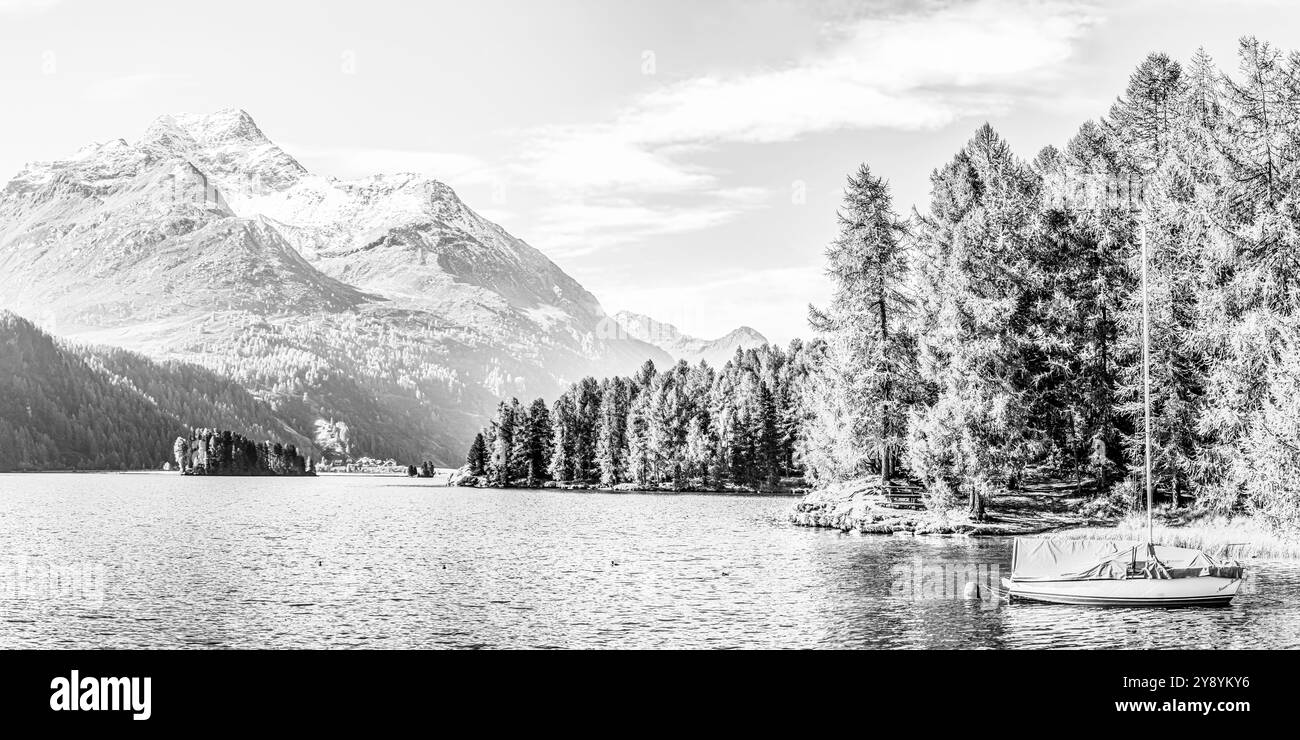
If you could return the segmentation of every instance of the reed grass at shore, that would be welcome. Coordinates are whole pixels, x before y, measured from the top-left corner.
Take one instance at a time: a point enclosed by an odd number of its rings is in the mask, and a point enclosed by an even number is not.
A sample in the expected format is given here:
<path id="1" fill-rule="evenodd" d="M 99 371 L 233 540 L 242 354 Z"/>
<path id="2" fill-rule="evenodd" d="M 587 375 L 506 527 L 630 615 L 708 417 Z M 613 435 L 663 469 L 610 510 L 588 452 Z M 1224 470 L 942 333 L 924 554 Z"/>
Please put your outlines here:
<path id="1" fill-rule="evenodd" d="M 1276 559 L 1300 559 L 1300 543 L 1285 540 L 1267 529 L 1259 522 L 1249 517 L 1208 516 L 1183 523 L 1156 522 L 1153 527 L 1152 538 L 1159 544 L 1197 549 L 1216 557 Z M 1147 536 L 1146 518 L 1142 515 L 1131 515 L 1110 526 L 1069 529 L 1051 533 L 1053 537 L 1090 540 L 1145 540 Z"/>
<path id="2" fill-rule="evenodd" d="M 1098 506 L 1099 499 L 1091 495 L 1074 493 L 1072 485 L 1038 482 L 1017 493 L 1006 492 L 994 498 L 984 521 L 972 521 L 964 511 L 900 511 L 889 507 L 880 494 L 877 480 L 869 478 L 838 483 L 813 492 L 796 502 L 789 515 L 792 522 L 802 526 L 830 528 L 867 534 L 950 534 L 976 536 L 1014 536 L 1037 535 L 1074 539 L 1113 540 L 1146 540 L 1146 515 L 1139 513 L 1119 513 L 1114 506 Z M 1250 516 L 1216 516 L 1191 507 L 1174 508 L 1157 506 L 1153 535 L 1156 543 L 1201 550 L 1213 556 L 1240 559 L 1300 559 L 1300 542 L 1284 538 Z"/>

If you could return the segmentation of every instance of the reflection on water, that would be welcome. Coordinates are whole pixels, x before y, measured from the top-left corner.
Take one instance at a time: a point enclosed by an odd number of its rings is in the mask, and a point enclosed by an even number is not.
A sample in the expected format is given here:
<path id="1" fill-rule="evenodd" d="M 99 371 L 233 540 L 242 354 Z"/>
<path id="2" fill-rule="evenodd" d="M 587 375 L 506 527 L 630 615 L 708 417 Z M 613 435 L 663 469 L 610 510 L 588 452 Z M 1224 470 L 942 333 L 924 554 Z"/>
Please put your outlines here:
<path id="1" fill-rule="evenodd" d="M 1018 604 L 959 598 L 967 581 L 994 582 L 1010 568 L 1008 541 L 857 536 L 792 527 L 783 521 L 790 499 L 451 489 L 402 478 L 359 477 L 206 479 L 149 474 L 0 475 L 0 647 L 838 647 L 842 648 L 1221 647 L 1300 648 L 1300 564 L 1255 564 L 1239 602 L 1226 609 L 1138 610 Z"/>

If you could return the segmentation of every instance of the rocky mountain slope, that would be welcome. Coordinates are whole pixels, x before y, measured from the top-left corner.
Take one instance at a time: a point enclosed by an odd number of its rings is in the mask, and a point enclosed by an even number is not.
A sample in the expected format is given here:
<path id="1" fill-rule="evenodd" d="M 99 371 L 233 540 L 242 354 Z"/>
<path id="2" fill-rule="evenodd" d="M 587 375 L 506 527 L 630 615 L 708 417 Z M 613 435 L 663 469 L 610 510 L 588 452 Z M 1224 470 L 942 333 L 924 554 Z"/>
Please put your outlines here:
<path id="1" fill-rule="evenodd" d="M 761 334 L 748 326 L 743 326 L 719 338 L 711 340 L 702 339 L 683 334 L 674 325 L 660 322 L 648 316 L 626 311 L 618 311 L 613 317 L 625 331 L 625 335 L 657 346 L 670 356 L 678 360 L 684 359 L 693 364 L 703 360 L 715 367 L 720 367 L 733 357 L 737 349 L 749 348 L 767 344 L 768 340 Z"/>
<path id="2" fill-rule="evenodd" d="M 457 463 L 474 431 L 501 396 L 550 397 L 578 376 L 629 372 L 646 359 L 668 360 L 657 347 L 607 331 L 609 320 L 597 300 L 539 251 L 474 213 L 446 184 L 417 175 L 381 175 L 349 182 L 314 175 L 270 140 L 244 111 L 228 110 L 211 114 L 162 116 L 133 144 L 120 139 L 84 148 L 69 160 L 30 164 L 0 191 L 0 308 L 12 309 L 60 336 L 134 349 L 154 358 L 190 360 L 236 380 L 270 405 L 287 424 L 304 433 L 317 415 L 345 419 L 354 431 L 354 446 L 366 455 Z"/>

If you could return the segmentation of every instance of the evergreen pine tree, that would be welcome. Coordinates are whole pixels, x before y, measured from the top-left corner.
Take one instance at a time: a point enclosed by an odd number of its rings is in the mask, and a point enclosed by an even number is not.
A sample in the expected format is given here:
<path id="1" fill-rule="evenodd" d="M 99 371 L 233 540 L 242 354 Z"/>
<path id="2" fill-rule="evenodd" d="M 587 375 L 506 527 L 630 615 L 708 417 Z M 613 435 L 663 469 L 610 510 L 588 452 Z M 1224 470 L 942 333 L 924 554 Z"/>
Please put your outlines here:
<path id="1" fill-rule="evenodd" d="M 573 404 L 573 395 L 571 391 L 561 395 L 553 406 L 551 417 L 553 433 L 552 438 L 553 451 L 549 471 L 552 478 L 557 481 L 566 482 L 574 480 L 575 445 L 577 438 L 574 421 L 576 416 Z"/>
<path id="2" fill-rule="evenodd" d="M 650 428 L 651 424 L 651 392 L 642 392 L 637 395 L 630 408 L 626 429 L 628 450 L 624 464 L 623 478 L 641 487 L 648 487 L 652 481 L 656 455 L 652 445 Z"/>
<path id="3" fill-rule="evenodd" d="M 826 367 L 824 371 L 849 373 L 837 382 L 841 389 L 856 391 L 852 403 L 862 411 L 851 420 L 852 433 L 863 448 L 875 451 L 875 464 L 883 484 L 893 474 L 894 458 L 904 439 L 907 392 L 915 372 L 915 359 L 904 323 L 913 305 L 904 288 L 908 267 L 906 225 L 894 214 L 888 185 L 864 164 L 848 179 L 843 206 L 838 214 L 840 234 L 827 250 L 827 273 L 835 285 L 831 303 L 825 311 L 810 306 L 810 322 L 816 331 L 837 336 L 838 351 L 847 353 L 845 360 Z M 826 439 L 837 434 L 825 425 L 843 424 L 846 419 L 814 414 L 808 421 L 823 428 L 810 434 L 813 439 Z M 839 472 L 829 468 L 815 472 L 821 478 L 831 478 Z M 813 454 L 812 459 L 825 459 L 824 450 Z"/>
<path id="4" fill-rule="evenodd" d="M 538 486 L 545 478 L 552 454 L 552 423 L 549 410 L 544 399 L 538 398 L 531 404 L 526 413 L 527 423 L 527 430 L 522 447 L 523 451 L 524 468 L 523 472 L 527 476 L 530 486 Z"/>
<path id="5" fill-rule="evenodd" d="M 623 461 L 627 453 L 627 420 L 630 403 L 630 384 L 617 376 L 604 383 L 602 391 L 601 416 L 599 425 L 596 455 L 600 473 L 600 483 L 604 486 L 614 486 L 621 482 L 624 469 Z"/>
<path id="6" fill-rule="evenodd" d="M 769 488 L 775 487 L 779 481 L 780 473 L 780 443 L 776 403 L 773 395 L 767 384 L 760 382 L 756 417 L 757 455 L 757 467 L 762 478 Z"/>
<path id="7" fill-rule="evenodd" d="M 483 433 L 479 432 L 475 436 L 467 455 L 467 461 L 468 471 L 470 475 L 480 476 L 484 475 L 487 464 L 487 450 Z"/>

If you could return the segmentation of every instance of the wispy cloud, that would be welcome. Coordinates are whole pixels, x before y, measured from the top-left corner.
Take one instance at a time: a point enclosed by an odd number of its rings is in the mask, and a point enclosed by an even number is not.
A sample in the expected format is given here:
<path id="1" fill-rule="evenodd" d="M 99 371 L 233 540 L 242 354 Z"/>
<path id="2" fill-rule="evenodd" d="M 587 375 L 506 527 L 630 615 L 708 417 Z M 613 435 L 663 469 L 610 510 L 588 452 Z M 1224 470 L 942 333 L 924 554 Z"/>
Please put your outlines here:
<path id="1" fill-rule="evenodd" d="M 0 14 L 10 14 L 33 13 L 48 10 L 58 5 L 62 0 L 0 0 Z"/>
<path id="2" fill-rule="evenodd" d="M 768 192 L 758 188 L 736 188 L 694 192 L 690 197 L 691 203 L 661 202 L 649 197 L 575 197 L 550 203 L 543 208 L 534 235 L 537 243 L 546 245 L 553 255 L 564 258 L 576 257 L 610 247 L 640 243 L 653 237 L 696 231 L 724 224 L 745 213 L 764 206 L 769 198 Z"/>
<path id="3" fill-rule="evenodd" d="M 580 125 L 532 130 L 519 171 L 554 193 L 553 205 L 541 218 L 562 249 L 584 251 L 599 248 L 600 242 L 581 243 L 595 233 L 607 244 L 620 243 L 652 233 L 710 228 L 739 216 L 751 204 L 728 202 L 715 196 L 724 174 L 690 161 L 693 154 L 728 145 L 787 142 L 830 131 L 882 129 L 913 130 L 938 128 L 965 117 L 992 115 L 1034 95 L 1036 87 L 1059 74 L 1082 34 L 1097 20 L 1086 6 L 1070 2 L 1012 3 L 1005 0 L 980 0 L 972 3 L 928 5 L 861 18 L 830 31 L 821 48 L 786 65 L 732 74 L 708 74 L 671 82 L 633 99 L 608 120 Z M 684 206 L 653 209 L 640 205 L 646 198 L 666 194 L 683 196 Z"/>
<path id="4" fill-rule="evenodd" d="M 551 127 L 531 132 L 527 152 L 523 158 L 523 169 L 554 190 L 605 191 L 631 189 L 637 192 L 676 193 L 710 187 L 716 183 L 716 176 L 703 168 L 682 162 L 655 148 L 642 145 L 616 124 L 598 124 L 589 126 Z"/>
<path id="5" fill-rule="evenodd" d="M 85 95 L 88 100 L 99 103 L 122 102 L 156 95 L 171 94 L 196 87 L 196 82 L 189 74 L 175 74 L 156 71 L 143 71 L 132 74 L 105 79 L 93 84 L 86 89 Z"/>
<path id="6" fill-rule="evenodd" d="M 997 110 L 1052 76 L 1071 55 L 1074 43 L 1096 19 L 1076 3 L 1052 2 L 1030 4 L 985 0 L 860 20 L 836 32 L 823 50 L 784 67 L 728 76 L 708 75 L 673 83 L 644 95 L 603 129 L 611 138 L 640 145 L 692 142 L 787 142 L 812 133 L 848 128 L 926 129 L 941 126 L 963 116 Z"/>

